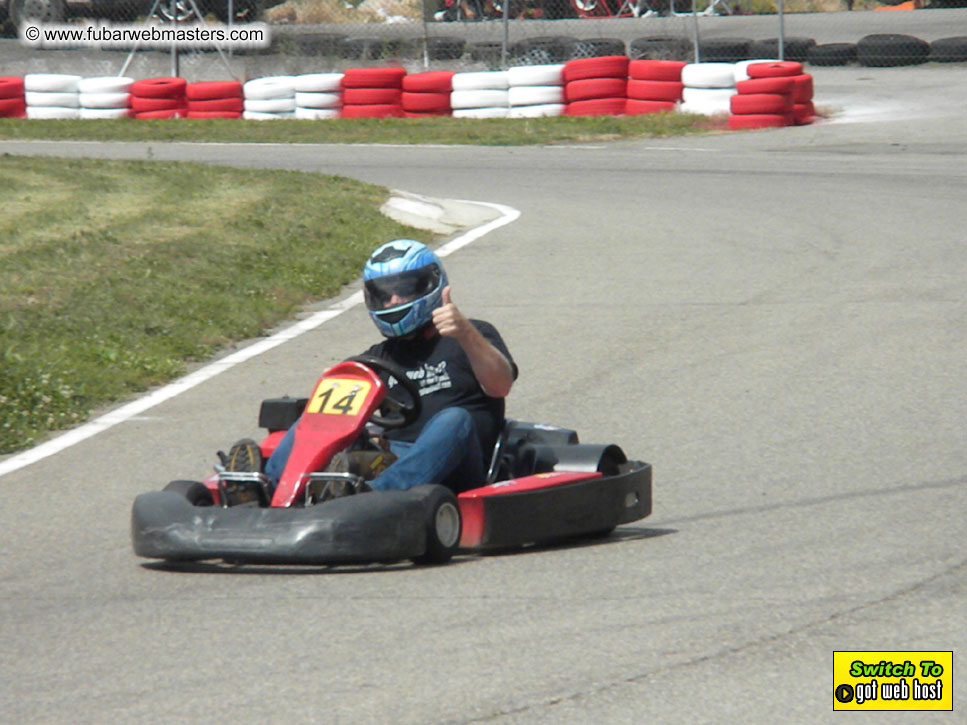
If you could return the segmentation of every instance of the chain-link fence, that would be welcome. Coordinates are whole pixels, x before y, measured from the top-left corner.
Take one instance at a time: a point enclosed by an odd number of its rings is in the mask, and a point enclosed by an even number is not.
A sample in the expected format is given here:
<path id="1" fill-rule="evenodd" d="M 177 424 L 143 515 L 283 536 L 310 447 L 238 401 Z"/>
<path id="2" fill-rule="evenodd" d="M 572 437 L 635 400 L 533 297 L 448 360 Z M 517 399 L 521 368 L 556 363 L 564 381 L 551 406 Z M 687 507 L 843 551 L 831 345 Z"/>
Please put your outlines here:
<path id="1" fill-rule="evenodd" d="M 937 23 L 934 12 L 874 12 L 887 6 L 873 0 L 547 0 L 216 0 L 0 0 L 10 19 L 6 32 L 24 23 L 63 23 L 120 22 L 245 24 L 257 20 L 268 24 L 272 41 L 267 47 L 221 51 L 218 71 L 212 70 L 213 49 L 178 49 L 174 70 L 197 69 L 196 75 L 250 77 L 272 73 L 341 70 L 352 66 L 398 64 L 411 72 L 444 68 L 455 70 L 492 69 L 565 62 L 577 58 L 614 55 L 694 61 L 733 62 L 754 58 L 798 60 L 816 65 L 900 65 L 927 62 L 967 62 L 967 11 L 945 10 L 938 6 L 967 5 L 967 0 L 930 0 L 942 15 L 951 11 L 956 17 L 952 23 Z M 926 0 L 904 0 L 920 8 Z M 962 36 L 948 29 L 964 27 Z"/>

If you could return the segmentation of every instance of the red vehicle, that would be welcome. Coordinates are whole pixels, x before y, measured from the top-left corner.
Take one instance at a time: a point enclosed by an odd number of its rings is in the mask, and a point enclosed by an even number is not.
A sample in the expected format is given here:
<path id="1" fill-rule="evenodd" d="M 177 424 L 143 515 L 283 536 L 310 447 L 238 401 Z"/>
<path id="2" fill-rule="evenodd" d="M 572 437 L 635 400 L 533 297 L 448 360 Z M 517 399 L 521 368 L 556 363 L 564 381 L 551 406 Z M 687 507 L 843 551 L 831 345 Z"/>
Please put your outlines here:
<path id="1" fill-rule="evenodd" d="M 386 429 L 408 424 L 419 416 L 420 400 L 417 388 L 393 363 L 363 355 L 337 364 L 323 373 L 309 398 L 263 400 L 259 424 L 270 431 L 259 445 L 264 459 L 270 455 L 290 425 L 296 424 L 294 447 L 276 487 L 261 472 L 235 473 L 220 470 L 203 481 L 173 481 L 163 490 L 140 494 L 133 503 L 131 529 L 134 552 L 141 557 L 177 562 L 221 559 L 229 562 L 328 565 L 410 560 L 422 564 L 446 563 L 456 552 L 508 548 L 581 536 L 608 534 L 618 525 L 644 518 L 651 513 L 651 465 L 628 459 L 617 445 L 580 445 L 575 431 L 554 426 L 508 421 L 495 448 L 488 478 L 489 484 L 457 495 L 440 485 L 421 485 L 405 491 L 366 492 L 362 479 L 351 473 L 326 471 L 334 456 L 366 439 L 373 425 Z M 401 383 L 390 396 L 381 375 L 394 377 Z M 356 493 L 331 499 L 329 492 L 337 485 Z"/>

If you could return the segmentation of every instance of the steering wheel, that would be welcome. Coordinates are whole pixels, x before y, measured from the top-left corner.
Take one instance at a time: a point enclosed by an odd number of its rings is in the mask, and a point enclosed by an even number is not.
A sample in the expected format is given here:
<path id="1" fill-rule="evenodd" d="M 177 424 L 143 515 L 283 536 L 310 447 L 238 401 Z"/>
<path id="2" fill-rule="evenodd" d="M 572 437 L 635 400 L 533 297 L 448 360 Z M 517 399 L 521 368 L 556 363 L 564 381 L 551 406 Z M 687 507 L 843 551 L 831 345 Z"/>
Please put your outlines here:
<path id="1" fill-rule="evenodd" d="M 394 377 L 398 384 L 392 394 L 388 391 L 378 410 L 370 417 L 373 423 L 388 429 L 405 427 L 416 421 L 422 411 L 422 400 L 417 386 L 398 365 L 382 358 L 369 355 L 360 355 L 348 358 L 348 361 L 361 363 L 377 372 Z M 397 397 L 400 388 L 406 394 L 402 397 Z"/>

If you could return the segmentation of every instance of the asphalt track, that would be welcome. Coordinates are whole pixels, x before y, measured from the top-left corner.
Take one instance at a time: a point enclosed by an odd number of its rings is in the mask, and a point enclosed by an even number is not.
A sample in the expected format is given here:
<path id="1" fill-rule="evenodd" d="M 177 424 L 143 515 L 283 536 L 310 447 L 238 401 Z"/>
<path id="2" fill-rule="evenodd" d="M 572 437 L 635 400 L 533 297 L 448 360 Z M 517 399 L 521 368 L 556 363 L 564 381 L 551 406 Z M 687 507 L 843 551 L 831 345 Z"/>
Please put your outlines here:
<path id="1" fill-rule="evenodd" d="M 269 569 L 202 566 L 176 573 L 144 565 L 131 554 L 127 528 L 130 504 L 136 493 L 207 472 L 214 450 L 255 430 L 256 401 L 265 396 L 304 393 L 320 369 L 368 346 L 376 334 L 359 306 L 74 446 L 2 476 L 0 520 L 0 719 L 9 722 L 454 722 L 834 722 L 832 664 L 835 650 L 954 650 L 954 713 L 846 715 L 856 722 L 962 722 L 965 682 L 957 656 L 967 648 L 967 556 L 963 547 L 967 496 L 967 317 L 963 212 L 967 191 L 967 82 L 960 67 L 816 70 L 817 102 L 837 113 L 834 121 L 803 128 L 682 139 L 543 148 L 305 147 L 0 143 L 0 152 L 196 160 L 339 173 L 432 197 L 480 200 L 516 208 L 521 215 L 447 257 L 457 305 L 500 326 L 523 372 L 509 400 L 509 416 L 577 427 L 586 442 L 614 442 L 655 467 L 655 514 L 599 542 L 486 557 L 465 556 L 442 568 Z"/>

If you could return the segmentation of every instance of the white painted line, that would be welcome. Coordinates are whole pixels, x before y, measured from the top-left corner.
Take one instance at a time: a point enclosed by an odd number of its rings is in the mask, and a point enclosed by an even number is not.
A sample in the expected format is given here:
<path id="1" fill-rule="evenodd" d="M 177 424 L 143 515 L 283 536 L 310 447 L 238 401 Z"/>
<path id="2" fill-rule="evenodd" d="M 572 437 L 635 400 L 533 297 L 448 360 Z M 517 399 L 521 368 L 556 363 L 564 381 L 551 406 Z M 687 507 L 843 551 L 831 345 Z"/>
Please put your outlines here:
<path id="1" fill-rule="evenodd" d="M 127 421 L 239 364 L 270 350 L 316 328 L 363 302 L 363 291 L 357 291 L 346 298 L 272 335 L 211 363 L 165 386 L 61 435 L 0 462 L 0 477 L 57 453 L 123 422 Z M 477 204 L 497 210 L 501 216 L 487 223 L 465 232 L 436 250 L 438 256 L 445 257 L 496 229 L 514 221 L 521 215 L 519 211 L 507 206 L 484 202 L 463 202 Z"/>

